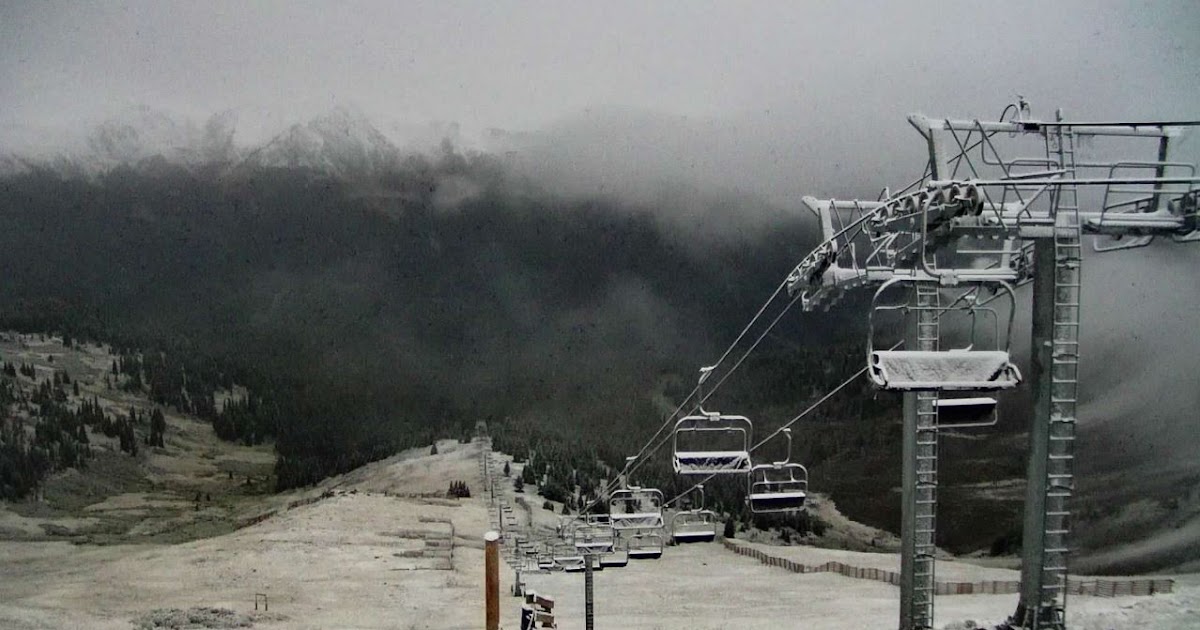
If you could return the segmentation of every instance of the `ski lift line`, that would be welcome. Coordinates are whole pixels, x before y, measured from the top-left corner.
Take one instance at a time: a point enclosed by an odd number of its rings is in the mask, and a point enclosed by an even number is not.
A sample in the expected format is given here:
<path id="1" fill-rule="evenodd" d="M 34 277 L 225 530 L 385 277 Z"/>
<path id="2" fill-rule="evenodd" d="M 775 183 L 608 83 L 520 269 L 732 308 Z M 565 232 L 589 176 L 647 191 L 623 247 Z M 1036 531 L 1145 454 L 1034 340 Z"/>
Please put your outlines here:
<path id="1" fill-rule="evenodd" d="M 600 497 L 611 492 L 621 477 L 631 474 L 650 456 L 669 441 L 665 438 L 647 452 L 647 448 L 661 435 L 686 405 L 689 400 L 699 392 L 701 384 L 697 383 L 691 392 L 667 418 L 635 456 L 627 460 L 622 472 L 605 485 L 604 492 L 586 506 L 579 514 L 585 514 L 598 504 Z M 802 270 L 803 260 L 776 288 L 713 366 L 712 370 L 718 368 L 728 357 L 779 294 L 789 285 L 792 277 Z M 755 342 L 706 394 L 699 399 L 691 413 L 702 406 L 740 366 L 749 355 L 772 329 L 783 315 L 805 294 L 798 290 L 793 298 Z M 881 201 L 873 213 L 864 212 L 862 217 L 845 226 L 830 238 L 820 244 L 806 256 L 805 260 L 817 254 L 830 243 L 835 243 L 842 237 L 853 230 L 858 229 L 887 205 Z M 964 154 L 982 143 L 991 135 L 998 132 L 984 133 L 983 137 L 964 149 Z M 904 190 L 918 185 L 925 178 L 923 176 Z"/>
<path id="2" fill-rule="evenodd" d="M 709 374 L 724 362 L 766 310 L 785 288 L 786 280 L 779 284 L 769 298 L 765 301 L 739 334 L 718 359 L 709 369 Z M 700 391 L 700 382 L 695 387 L 666 419 L 632 460 L 628 460 L 621 474 L 625 475 L 631 473 L 630 466 L 633 462 L 645 455 L 646 450 L 672 423 L 687 404 L 690 399 Z M 718 382 L 709 392 L 698 400 L 691 413 L 701 406 L 721 385 L 730 374 L 735 371 L 750 351 L 747 352 Z M 778 316 L 768 329 L 772 328 L 779 319 Z M 751 350 L 762 340 L 761 335 Z M 790 309 L 791 303 L 783 311 Z"/>
<path id="3" fill-rule="evenodd" d="M 782 318 L 802 296 L 797 293 L 784 308 L 772 321 L 763 332 L 759 335 L 751 346 L 741 355 L 736 363 L 722 377 L 717 383 L 697 404 L 691 413 L 693 413 L 724 383 L 726 379 L 734 373 L 769 334 Z M 670 440 L 671 435 L 666 435 L 660 441 L 646 456 L 652 455 Z M 628 474 L 631 474 L 647 460 L 643 459 L 630 469 Z"/>
<path id="4" fill-rule="evenodd" d="M 869 368 L 863 367 L 827 393 L 817 401 L 763 439 L 751 446 L 749 452 L 752 453 L 759 448 L 809 414 L 836 394 L 866 373 Z M 682 498 L 714 478 L 716 474 L 710 474 L 709 476 L 690 487 L 663 504 L 664 509 L 671 506 Z M 904 341 L 899 341 L 889 349 L 894 350 L 903 345 Z"/>
<path id="5" fill-rule="evenodd" d="M 625 466 L 620 474 L 604 486 L 604 491 L 583 508 L 575 518 L 585 515 L 600 502 L 601 497 L 612 492 L 619 481 L 619 477 L 633 474 L 646 460 L 668 442 L 672 435 L 663 433 L 684 407 L 689 399 L 697 393 L 700 387 L 699 382 L 692 391 L 668 418 L 635 456 L 628 458 Z M 803 296 L 798 292 L 756 339 L 752 345 L 744 352 L 730 369 L 726 371 L 714 386 L 696 402 L 689 414 L 696 412 L 744 362 L 791 308 Z M 786 278 L 776 289 L 714 366 L 714 368 L 726 359 L 732 350 L 745 336 L 755 321 L 760 318 L 767 308 L 783 290 L 787 283 Z M 660 441 L 647 451 L 656 438 Z"/>

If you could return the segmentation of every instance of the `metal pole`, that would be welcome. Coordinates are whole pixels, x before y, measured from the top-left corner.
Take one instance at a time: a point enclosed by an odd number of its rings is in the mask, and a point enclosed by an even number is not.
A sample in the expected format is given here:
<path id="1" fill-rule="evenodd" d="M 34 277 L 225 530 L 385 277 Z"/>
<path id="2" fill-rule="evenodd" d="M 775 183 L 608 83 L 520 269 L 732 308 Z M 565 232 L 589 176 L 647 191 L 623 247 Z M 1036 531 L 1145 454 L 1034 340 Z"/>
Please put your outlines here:
<path id="1" fill-rule="evenodd" d="M 916 521 L 917 449 L 916 445 L 917 429 L 917 392 L 904 392 L 903 397 L 902 451 L 902 500 L 900 602 L 900 615 L 899 626 L 900 630 L 913 630 L 913 606 L 914 592 Z M 906 346 L 917 347 L 917 316 L 910 310 L 906 323 Z"/>
<path id="2" fill-rule="evenodd" d="M 500 619 L 499 604 L 499 544 L 500 534 L 495 531 L 489 531 L 484 535 L 485 547 L 485 574 L 486 630 L 499 630 Z"/>
<path id="3" fill-rule="evenodd" d="M 915 505 L 917 476 L 916 449 L 917 394 L 913 392 L 904 392 L 903 397 L 902 480 L 901 567 L 900 590 L 900 630 L 913 630 L 913 611 L 912 604 L 914 597 L 915 549 L 916 510 Z"/>
<path id="4" fill-rule="evenodd" d="M 1034 385 L 1033 398 L 1033 413 L 1031 417 L 1022 549 L 1022 567 L 1020 599 L 1013 621 L 1023 623 L 1029 611 L 1038 609 L 1042 600 L 1045 539 L 1045 516 L 1052 378 L 1052 339 L 1054 324 L 1055 261 L 1053 240 L 1049 239 L 1037 239 L 1034 246 L 1034 267 L 1031 346 L 1031 381 Z"/>
<path id="5" fill-rule="evenodd" d="M 594 617 L 593 582 L 594 578 L 593 565 L 593 555 L 589 553 L 584 554 L 585 572 L 585 630 L 594 630 Z"/>

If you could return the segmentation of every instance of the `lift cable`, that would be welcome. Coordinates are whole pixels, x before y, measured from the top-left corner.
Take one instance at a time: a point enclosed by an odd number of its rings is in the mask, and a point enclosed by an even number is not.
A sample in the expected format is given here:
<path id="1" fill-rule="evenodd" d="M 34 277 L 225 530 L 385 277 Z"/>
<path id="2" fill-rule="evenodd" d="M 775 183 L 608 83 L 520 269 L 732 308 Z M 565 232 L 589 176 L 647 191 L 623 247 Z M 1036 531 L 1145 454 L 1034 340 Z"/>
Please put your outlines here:
<path id="1" fill-rule="evenodd" d="M 585 515 L 617 487 L 621 477 L 632 474 L 670 439 L 670 433 L 663 434 L 692 398 L 701 391 L 698 383 L 674 411 L 668 415 L 662 424 L 635 456 L 628 458 L 622 470 L 610 480 L 591 502 L 578 512 L 576 519 Z M 693 413 L 703 405 L 745 361 L 796 302 L 800 299 L 801 295 L 797 293 L 777 315 L 746 351 L 742 353 L 731 368 L 725 372 L 715 385 L 696 400 L 688 414 Z M 787 283 L 786 278 L 764 303 L 734 341 L 711 368 L 714 369 L 723 363 L 784 289 Z"/>
<path id="2" fill-rule="evenodd" d="M 751 453 L 805 417 L 836 394 L 867 372 L 868 367 L 864 366 L 830 391 L 799 414 L 777 429 L 772 433 L 755 444 L 749 449 Z M 711 474 L 663 504 L 664 508 L 668 507 L 680 499 L 714 478 L 716 474 Z M 899 341 L 889 349 L 894 350 L 903 345 L 903 341 Z"/>
<path id="3" fill-rule="evenodd" d="M 604 487 L 591 502 L 578 512 L 576 518 L 585 515 L 618 485 L 621 477 L 632 474 L 652 455 L 668 441 L 669 436 L 665 436 L 654 444 L 677 417 L 690 400 L 701 391 L 698 383 L 661 425 L 634 456 L 628 458 L 624 467 Z M 693 413 L 703 405 L 742 363 L 802 294 L 798 293 L 755 342 L 706 394 L 700 397 L 688 413 Z M 714 370 L 724 362 L 774 300 L 789 283 L 786 277 L 758 310 L 735 339 L 710 369 Z M 952 158 L 956 170 L 963 157 L 971 150 L 981 145 L 996 132 L 986 132 L 981 139 L 971 142 Z M 809 258 L 829 242 L 833 242 L 864 222 L 867 216 L 842 229 L 830 239 L 818 245 L 805 259 Z M 926 174 L 904 188 L 906 192 L 920 183 L 929 172 L 930 165 L 926 164 Z M 805 414 L 800 415 L 784 426 L 789 426 Z M 1007 110 L 1000 115 L 1002 121 Z M 866 371 L 865 367 L 858 375 Z M 777 432 L 768 438 L 776 436 Z"/>

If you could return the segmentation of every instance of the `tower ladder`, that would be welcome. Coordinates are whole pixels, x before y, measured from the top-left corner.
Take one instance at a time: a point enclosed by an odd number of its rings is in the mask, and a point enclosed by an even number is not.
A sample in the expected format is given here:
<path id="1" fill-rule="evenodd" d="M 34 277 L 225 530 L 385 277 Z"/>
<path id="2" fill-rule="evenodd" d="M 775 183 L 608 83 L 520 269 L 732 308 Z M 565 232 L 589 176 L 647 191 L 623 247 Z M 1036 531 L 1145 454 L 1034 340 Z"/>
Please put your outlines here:
<path id="1" fill-rule="evenodd" d="M 934 614 L 938 453 L 938 417 L 936 403 L 938 391 L 918 391 L 917 396 L 915 519 L 914 561 L 912 615 L 914 630 L 933 628 Z M 915 288 L 917 304 L 917 351 L 937 351 L 939 347 L 940 292 L 937 284 L 930 283 L 917 283 Z"/>
<path id="2" fill-rule="evenodd" d="M 1069 502 L 1074 490 L 1073 470 L 1077 415 L 1081 273 L 1081 228 L 1078 213 L 1078 193 L 1074 186 L 1062 186 L 1057 191 L 1055 200 L 1053 338 L 1052 344 L 1049 435 L 1041 581 L 1041 598 L 1025 623 L 1027 628 L 1058 630 L 1065 628 L 1066 600 L 1068 592 L 1068 568 Z M 1058 134 L 1058 156 L 1061 167 L 1074 177 L 1075 167 L 1074 133 L 1060 130 Z"/>

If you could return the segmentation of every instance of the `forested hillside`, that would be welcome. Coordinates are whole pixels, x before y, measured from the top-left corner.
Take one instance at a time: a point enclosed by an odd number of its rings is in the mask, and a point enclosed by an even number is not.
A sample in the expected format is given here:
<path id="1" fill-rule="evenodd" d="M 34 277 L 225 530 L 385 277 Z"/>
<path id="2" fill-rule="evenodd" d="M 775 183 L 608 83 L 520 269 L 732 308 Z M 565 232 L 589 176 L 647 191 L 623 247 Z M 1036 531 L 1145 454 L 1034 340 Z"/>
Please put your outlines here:
<path id="1" fill-rule="evenodd" d="M 797 222 L 780 215 L 777 230 L 700 242 L 686 228 L 671 232 L 650 207 L 626 208 L 606 199 L 562 201 L 510 184 L 488 160 L 449 155 L 439 161 L 411 160 L 368 194 L 311 171 L 274 169 L 219 176 L 160 164 L 142 168 L 119 168 L 91 182 L 39 170 L 0 183 L 0 267 L 5 275 L 0 312 L 5 326 L 26 330 L 61 330 L 81 338 L 103 339 L 141 353 L 148 382 L 162 402 L 179 403 L 185 373 L 188 404 L 203 406 L 213 390 L 233 380 L 246 385 L 262 404 L 244 413 L 287 418 L 280 425 L 265 420 L 258 432 L 278 432 L 281 487 L 303 483 L 407 444 L 462 431 L 480 418 L 527 417 L 554 427 L 643 426 L 649 394 L 664 372 L 690 372 L 732 336 L 770 291 L 806 243 Z M 449 208 L 439 197 L 448 181 L 469 182 L 478 193 Z"/>
<path id="2" fill-rule="evenodd" d="M 112 343 L 128 357 L 115 369 L 156 401 L 211 419 L 220 437 L 252 443 L 275 439 L 278 488 L 301 486 L 439 436 L 466 436 L 478 420 L 487 420 L 513 453 L 535 452 L 548 484 L 588 491 L 643 442 L 693 386 L 697 368 L 716 358 L 813 242 L 802 219 L 747 198 L 694 196 L 692 212 L 593 198 L 551 196 L 509 176 L 492 158 L 446 153 L 436 158 L 412 158 L 373 181 L 350 183 L 301 168 L 186 169 L 159 161 L 121 167 L 92 179 L 66 177 L 44 168 L 0 181 L 0 326 L 29 331 L 52 331 Z M 795 308 L 708 406 L 751 416 L 764 436 L 862 366 L 862 308 L 803 314 Z M 812 467 L 814 489 L 831 491 L 852 515 L 892 528 L 897 523 L 889 493 L 898 467 L 897 399 L 872 393 L 864 380 L 849 388 L 796 428 L 794 456 Z M 663 455 L 638 473 L 645 482 L 682 490 Z M 249 390 L 246 399 L 217 409 L 213 393 L 237 383 Z M 715 502 L 739 512 L 735 488 L 713 488 Z M 1001 522 L 968 535 L 974 545 L 1008 526 Z"/>

